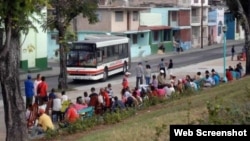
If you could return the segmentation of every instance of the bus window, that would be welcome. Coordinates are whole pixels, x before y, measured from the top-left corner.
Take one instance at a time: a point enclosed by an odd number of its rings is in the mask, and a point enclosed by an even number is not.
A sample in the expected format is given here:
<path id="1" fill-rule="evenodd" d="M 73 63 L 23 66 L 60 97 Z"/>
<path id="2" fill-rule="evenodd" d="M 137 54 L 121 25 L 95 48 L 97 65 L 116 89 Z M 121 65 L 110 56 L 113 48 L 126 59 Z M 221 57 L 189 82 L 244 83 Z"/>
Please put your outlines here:
<path id="1" fill-rule="evenodd" d="M 97 61 L 95 55 L 95 53 L 93 52 L 91 52 L 88 54 L 87 63 L 86 65 L 89 66 L 96 66 L 97 65 Z"/>
<path id="2" fill-rule="evenodd" d="M 127 57 L 128 55 L 128 44 L 123 44 L 123 49 L 124 57 Z"/>
<path id="3" fill-rule="evenodd" d="M 67 66 L 76 67 L 78 66 L 81 67 L 95 66 L 98 64 L 96 64 L 97 62 L 96 61 L 95 52 L 85 51 L 71 51 L 68 53 L 67 60 Z"/>
<path id="4" fill-rule="evenodd" d="M 90 53 L 85 51 L 79 51 L 79 64 L 80 66 L 84 66 L 88 64 L 88 61 L 90 57 Z"/>
<path id="5" fill-rule="evenodd" d="M 97 60 L 98 64 L 102 63 L 103 59 L 102 57 L 102 53 L 103 51 L 99 49 L 98 48 L 97 55 Z"/>
<path id="6" fill-rule="evenodd" d="M 119 58 L 123 58 L 123 48 L 121 43 L 119 46 Z"/>

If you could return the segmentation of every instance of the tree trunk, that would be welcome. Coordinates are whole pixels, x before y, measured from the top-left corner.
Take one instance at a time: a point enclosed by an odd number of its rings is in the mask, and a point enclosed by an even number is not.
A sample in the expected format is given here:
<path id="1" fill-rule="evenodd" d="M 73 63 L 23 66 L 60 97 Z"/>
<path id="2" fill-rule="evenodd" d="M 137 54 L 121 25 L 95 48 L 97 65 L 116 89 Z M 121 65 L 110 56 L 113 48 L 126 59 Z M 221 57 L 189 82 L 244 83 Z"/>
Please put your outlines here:
<path id="1" fill-rule="evenodd" d="M 246 27 L 245 32 L 245 36 L 246 48 L 247 46 L 246 51 L 246 59 L 245 74 L 248 75 L 250 74 L 250 40 L 249 42 L 250 36 L 250 10 L 247 11 L 249 12 L 244 14 L 246 14 L 245 17 L 246 24 L 245 25 Z M 250 8 L 250 4 L 248 3 L 247 2 L 248 9 Z"/>
<path id="2" fill-rule="evenodd" d="M 0 81 L 2 92 L 4 107 L 5 120 L 6 130 L 6 141 L 26 141 L 28 140 L 25 116 L 25 112 L 24 101 L 21 94 L 19 76 L 19 72 L 20 50 L 19 41 L 20 37 L 17 31 L 16 33 L 12 33 L 8 51 L 7 52 L 6 56 L 2 57 L 0 60 Z"/>
<path id="3" fill-rule="evenodd" d="M 245 12 L 240 1 L 238 0 L 236 0 L 238 7 L 238 11 L 241 16 L 243 20 L 244 26 L 245 35 L 245 39 L 246 55 L 246 62 L 245 71 L 245 75 L 249 75 L 250 73 L 250 40 L 249 42 L 250 37 L 249 32 L 250 34 L 250 24 L 249 26 L 250 20 L 250 16 L 249 18 L 250 14 L 250 10 L 248 10 L 248 13 L 245 13 Z M 246 3 L 243 4 L 247 4 L 248 9 L 249 7 L 250 9 L 249 5 L 250 7 L 250 4 Z"/>
<path id="4" fill-rule="evenodd" d="M 61 43 L 59 45 L 59 50 L 60 66 L 60 72 L 58 80 L 58 89 L 64 90 L 68 88 L 67 79 L 66 61 L 66 48 L 65 44 Z M 66 28 L 65 30 L 61 25 L 62 29 L 61 27 L 59 31 L 58 30 L 59 34 L 59 39 L 60 41 L 64 40 Z"/>

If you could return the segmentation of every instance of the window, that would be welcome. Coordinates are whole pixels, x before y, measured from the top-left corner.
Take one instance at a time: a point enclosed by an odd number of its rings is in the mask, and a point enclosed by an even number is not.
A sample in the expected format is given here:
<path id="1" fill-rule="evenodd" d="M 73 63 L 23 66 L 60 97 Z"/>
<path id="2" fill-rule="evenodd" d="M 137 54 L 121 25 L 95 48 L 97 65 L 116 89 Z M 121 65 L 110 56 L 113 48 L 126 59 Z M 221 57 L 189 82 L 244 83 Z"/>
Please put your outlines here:
<path id="1" fill-rule="evenodd" d="M 115 21 L 118 22 L 123 21 L 123 11 L 115 11 Z"/>
<path id="2" fill-rule="evenodd" d="M 198 0 L 194 0 L 194 3 L 198 3 Z"/>
<path id="3" fill-rule="evenodd" d="M 139 17 L 138 18 L 138 14 L 139 16 L 138 11 L 133 11 L 133 21 L 138 21 Z"/>
<path id="4" fill-rule="evenodd" d="M 153 41 L 158 41 L 159 39 L 159 31 L 153 31 Z"/>
<path id="5" fill-rule="evenodd" d="M 170 41 L 171 39 L 170 35 L 172 35 L 170 33 L 172 32 L 169 30 L 164 30 L 164 39 L 163 37 L 164 41 Z"/>
<path id="6" fill-rule="evenodd" d="M 197 16 L 197 9 L 193 9 L 192 7 L 192 16 Z"/>
<path id="7" fill-rule="evenodd" d="M 142 33 L 140 34 L 141 38 L 144 38 L 144 33 Z"/>
<path id="8" fill-rule="evenodd" d="M 172 11 L 172 21 L 177 21 L 177 12 L 176 11 Z"/>
<path id="9" fill-rule="evenodd" d="M 137 34 L 134 34 L 132 35 L 133 39 L 133 44 L 137 44 Z"/>
<path id="10" fill-rule="evenodd" d="M 97 52 L 97 60 L 98 64 L 101 64 L 103 61 L 102 55 L 103 51 L 102 49 L 98 49 Z"/>
<path id="11" fill-rule="evenodd" d="M 119 46 L 119 59 L 120 59 L 124 58 L 128 56 L 128 44 L 122 44 L 120 45 Z"/>
<path id="12" fill-rule="evenodd" d="M 115 46 L 112 46 L 108 48 L 107 56 L 109 57 L 113 57 L 115 54 Z"/>

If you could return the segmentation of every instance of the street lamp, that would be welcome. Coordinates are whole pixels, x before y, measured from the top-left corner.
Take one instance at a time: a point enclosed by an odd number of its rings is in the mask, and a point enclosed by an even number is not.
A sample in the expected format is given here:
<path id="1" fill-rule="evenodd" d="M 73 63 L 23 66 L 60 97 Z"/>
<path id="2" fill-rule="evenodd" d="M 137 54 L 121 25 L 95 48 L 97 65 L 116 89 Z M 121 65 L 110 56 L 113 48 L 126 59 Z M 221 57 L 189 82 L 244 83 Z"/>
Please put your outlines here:
<path id="1" fill-rule="evenodd" d="M 225 78 L 223 78 L 225 83 L 226 81 L 227 83 L 226 70 L 226 54 L 227 50 L 226 45 L 226 37 L 227 27 L 225 24 L 222 28 L 223 34 L 224 32 L 223 39 L 224 37 L 224 41 L 223 44 L 224 42 L 223 49 L 223 71 L 224 69 L 223 73 L 224 71 L 223 77 Z"/>

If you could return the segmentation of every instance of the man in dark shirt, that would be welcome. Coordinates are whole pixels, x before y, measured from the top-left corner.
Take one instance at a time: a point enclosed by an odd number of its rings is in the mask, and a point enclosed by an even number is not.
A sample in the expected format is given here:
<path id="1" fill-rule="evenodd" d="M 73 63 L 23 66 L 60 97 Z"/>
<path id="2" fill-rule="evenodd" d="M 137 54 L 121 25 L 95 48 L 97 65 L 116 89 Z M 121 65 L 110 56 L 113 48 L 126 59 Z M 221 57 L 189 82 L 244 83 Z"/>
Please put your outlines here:
<path id="1" fill-rule="evenodd" d="M 94 107 L 95 111 L 95 112 L 97 115 L 96 111 L 97 113 L 98 103 L 99 105 L 98 99 L 98 95 L 95 91 L 95 89 L 93 86 L 91 89 L 91 94 L 89 95 L 90 99 L 88 107 L 89 106 L 90 106 Z"/>

